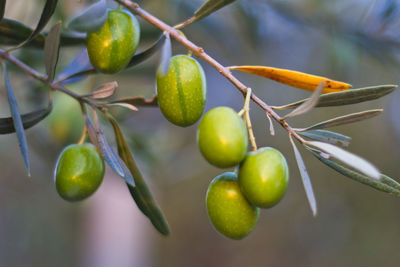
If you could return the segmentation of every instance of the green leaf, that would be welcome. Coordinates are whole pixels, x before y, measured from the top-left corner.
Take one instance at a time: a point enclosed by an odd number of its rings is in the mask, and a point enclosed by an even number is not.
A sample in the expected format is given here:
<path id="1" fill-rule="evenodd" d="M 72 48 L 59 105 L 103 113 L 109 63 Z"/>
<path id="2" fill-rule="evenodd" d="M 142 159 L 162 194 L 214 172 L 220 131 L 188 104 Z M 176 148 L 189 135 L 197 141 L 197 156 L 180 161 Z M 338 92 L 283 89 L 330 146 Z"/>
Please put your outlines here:
<path id="1" fill-rule="evenodd" d="M 349 114 L 321 122 L 313 125 L 304 129 L 300 129 L 300 131 L 307 131 L 317 129 L 322 129 L 336 126 L 348 124 L 363 120 L 374 117 L 382 113 L 384 109 L 376 109 L 372 110 L 369 110 L 356 113 Z"/>
<path id="2" fill-rule="evenodd" d="M 399 184 L 388 176 L 381 174 L 380 180 L 373 179 L 359 172 L 344 165 L 334 161 L 321 156 L 320 151 L 317 150 L 309 149 L 315 157 L 328 166 L 338 172 L 349 178 L 359 182 L 370 186 L 378 190 L 396 195 L 396 196 L 400 196 L 400 184 Z"/>
<path id="3" fill-rule="evenodd" d="M 166 35 L 162 34 L 157 41 L 153 43 L 150 47 L 143 51 L 134 55 L 131 59 L 126 68 L 129 68 L 139 64 L 146 60 L 156 53 L 156 52 L 162 48 L 166 39 Z"/>
<path id="4" fill-rule="evenodd" d="M 303 184 L 309 204 L 311 208 L 314 218 L 317 214 L 317 206 L 315 197 L 310 179 L 309 175 L 306 169 L 303 159 L 294 142 L 291 135 L 290 136 L 290 141 L 292 145 L 299 170 L 299 171 L 301 175 Z"/>
<path id="5" fill-rule="evenodd" d="M 46 0 L 46 2 L 42 12 L 41 16 L 37 25 L 35 29 L 25 41 L 21 43 L 15 48 L 13 49 L 16 49 L 23 46 L 24 45 L 37 37 L 46 25 L 52 16 L 56 8 L 58 1 L 59 0 Z"/>
<path id="6" fill-rule="evenodd" d="M 12 88 L 9 79 L 7 70 L 5 64 L 3 64 L 3 71 L 6 90 L 9 104 L 13 121 L 14 128 L 15 128 L 18 140 L 19 145 L 24 161 L 29 177 L 30 175 L 30 171 L 29 152 L 27 142 L 23 125 L 17 102 Z"/>
<path id="7" fill-rule="evenodd" d="M 332 93 L 328 93 L 320 96 L 319 101 L 316 107 L 338 106 L 354 104 L 368 101 L 380 98 L 394 91 L 397 87 L 397 85 L 378 85 L 380 86 L 375 86 L 349 90 L 338 92 Z M 290 104 L 272 108 L 280 110 L 296 108 L 303 103 L 309 99 L 305 99 Z"/>
<path id="8" fill-rule="evenodd" d="M 109 104 L 119 103 L 123 103 L 128 104 L 135 106 L 140 106 L 157 107 L 158 105 L 158 103 L 156 95 L 152 95 L 154 96 L 150 99 L 146 99 L 143 97 L 135 97 L 118 99 L 113 101 L 109 102 Z"/>
<path id="9" fill-rule="evenodd" d="M 22 42 L 28 38 L 32 34 L 33 30 L 27 26 L 17 21 L 5 18 L 0 21 L 0 44 L 7 45 L 16 45 Z M 78 45 L 85 44 L 86 36 L 81 34 L 73 33 L 61 33 L 61 38 L 60 43 L 65 46 Z M 43 48 L 45 41 L 45 34 L 38 34 L 35 38 L 30 41 L 26 46 L 34 47 L 39 48 Z"/>
<path id="10" fill-rule="evenodd" d="M 325 130 L 321 130 L 317 129 L 318 130 L 308 130 L 304 132 L 298 132 L 298 135 L 299 134 L 310 139 L 311 139 L 328 143 L 333 144 L 341 143 L 341 145 L 346 146 L 348 146 L 352 138 L 335 132 Z"/>
<path id="11" fill-rule="evenodd" d="M 128 184 L 134 187 L 135 183 L 132 176 L 124 162 L 120 158 L 114 151 L 109 144 L 101 128 L 93 126 L 87 115 L 85 120 L 90 138 L 93 143 L 99 150 L 102 156 L 109 166 L 113 169 L 115 173 L 122 177 Z"/>
<path id="12" fill-rule="evenodd" d="M 53 81 L 58 60 L 59 56 L 60 37 L 61 27 L 61 22 L 59 22 L 53 26 L 46 38 L 46 39 L 44 47 L 44 59 L 46 70 L 48 77 L 48 81 Z"/>
<path id="13" fill-rule="evenodd" d="M 167 222 L 162 212 L 155 201 L 150 192 L 142 176 L 142 175 L 135 162 L 129 147 L 125 140 L 125 139 L 121 130 L 114 118 L 111 117 L 111 115 L 107 114 L 107 117 L 114 129 L 116 141 L 118 145 L 118 152 L 121 157 L 128 167 L 132 174 L 136 183 L 136 187 L 133 187 L 128 184 L 128 187 L 131 194 L 140 210 L 149 218 L 151 222 L 154 226 L 161 234 L 165 235 L 169 235 L 169 227 Z"/>
<path id="14" fill-rule="evenodd" d="M 0 0 L 0 22 L 4 17 L 6 3 L 6 0 Z"/>
<path id="15" fill-rule="evenodd" d="M 74 31 L 82 32 L 86 33 L 87 32 L 93 32 L 99 30 L 103 26 L 106 21 L 107 17 L 107 6 L 105 0 L 100 0 L 70 19 L 67 23 L 67 28 L 68 28 Z"/>
<path id="16" fill-rule="evenodd" d="M 182 28 L 192 23 L 205 17 L 218 10 L 231 3 L 235 1 L 236 0 L 207 0 L 196 12 L 195 10 L 194 16 L 177 26 L 175 27 L 178 29 Z"/>
<path id="17" fill-rule="evenodd" d="M 310 98 L 309 98 L 295 109 L 291 112 L 283 117 L 282 120 L 284 120 L 288 118 L 297 116 L 306 113 L 312 109 L 316 106 L 318 102 L 322 92 L 325 86 L 325 82 L 321 82 L 316 89 L 312 94 Z"/>
<path id="18" fill-rule="evenodd" d="M 322 156 L 328 159 L 332 158 L 337 161 L 341 162 L 341 164 L 347 166 L 356 170 L 366 175 L 373 179 L 379 180 L 381 175 L 374 165 L 373 165 L 366 160 L 354 154 L 344 150 L 336 146 L 327 143 L 316 141 L 309 141 L 305 143 L 305 147 L 310 147 L 321 151 L 321 156 Z"/>
<path id="19" fill-rule="evenodd" d="M 170 37 L 168 32 L 164 32 L 165 38 L 164 44 L 163 44 L 161 52 L 160 62 L 158 70 L 162 76 L 166 75 L 169 69 L 170 61 L 172 53 L 172 47 Z"/>
<path id="20" fill-rule="evenodd" d="M 49 115 L 52 109 L 52 105 L 51 102 L 47 108 L 37 110 L 29 113 L 23 114 L 21 116 L 23 127 L 25 130 L 30 128 L 32 127 L 45 118 Z M 14 122 L 12 117 L 9 117 L 5 118 L 0 118 L 0 134 L 7 134 L 14 133 L 15 131 Z"/>

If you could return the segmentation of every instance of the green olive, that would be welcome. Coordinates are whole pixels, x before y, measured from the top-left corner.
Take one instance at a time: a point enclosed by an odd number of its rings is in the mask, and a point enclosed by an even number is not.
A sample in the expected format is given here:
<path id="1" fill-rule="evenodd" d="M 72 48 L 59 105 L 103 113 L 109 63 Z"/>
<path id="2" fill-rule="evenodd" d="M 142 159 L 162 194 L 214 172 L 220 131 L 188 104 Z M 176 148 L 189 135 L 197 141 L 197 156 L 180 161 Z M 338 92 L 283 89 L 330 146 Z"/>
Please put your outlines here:
<path id="1" fill-rule="evenodd" d="M 249 152 L 244 160 L 240 165 L 238 174 L 240 187 L 243 193 L 251 204 L 263 208 L 268 208 L 277 204 L 283 197 L 286 191 L 289 179 L 289 171 L 285 157 L 276 149 L 269 147 L 264 147 L 255 152 Z"/>
<path id="2" fill-rule="evenodd" d="M 205 159 L 210 163 L 218 167 L 223 168 L 231 167 L 237 165 L 243 160 L 246 154 L 248 146 L 248 138 L 247 129 L 243 120 L 234 110 L 228 107 L 217 107 L 207 112 L 202 119 L 199 125 L 197 133 L 197 142 L 201 152 Z"/>
<path id="3" fill-rule="evenodd" d="M 87 143 L 85 144 L 76 144 L 68 146 L 62 151 L 56 163 L 55 176 L 56 189 L 60 196 L 67 201 L 77 201 L 85 199 L 94 193 L 101 184 L 104 176 L 105 168 L 103 160 L 93 145 Z"/>
<path id="4" fill-rule="evenodd" d="M 120 71 L 126 67 L 136 50 L 139 42 L 140 34 L 140 27 L 138 21 L 131 13 L 120 10 L 110 10 L 106 21 L 102 28 L 96 32 L 88 33 L 87 38 L 87 49 L 90 60 L 93 66 L 102 73 L 112 74 Z"/>
<path id="5" fill-rule="evenodd" d="M 259 216 L 259 208 L 256 207 L 250 204 L 243 195 L 240 190 L 236 174 L 232 172 L 226 172 L 214 178 L 210 184 L 207 191 L 206 200 L 207 209 L 210 220 L 217 231 L 226 236 L 233 239 L 241 239 L 248 235 L 252 231 L 258 220 Z"/>
<path id="6" fill-rule="evenodd" d="M 160 69 L 157 73 L 157 94 L 159 106 L 165 118 L 174 124 L 185 127 L 193 124 L 202 116 L 206 101 L 206 79 L 201 65 L 193 58 L 183 55 L 176 55 L 170 59 L 170 63 L 169 68 L 166 74 L 163 76 Z"/>

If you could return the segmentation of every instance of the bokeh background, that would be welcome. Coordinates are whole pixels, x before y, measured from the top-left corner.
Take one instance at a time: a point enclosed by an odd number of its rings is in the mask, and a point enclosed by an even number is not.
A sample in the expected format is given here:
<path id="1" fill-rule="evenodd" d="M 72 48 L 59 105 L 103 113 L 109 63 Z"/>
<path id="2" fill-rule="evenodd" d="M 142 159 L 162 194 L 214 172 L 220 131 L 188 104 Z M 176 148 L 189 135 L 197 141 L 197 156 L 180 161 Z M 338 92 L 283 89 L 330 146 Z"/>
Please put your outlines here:
<path id="1" fill-rule="evenodd" d="M 287 134 L 275 123 L 276 135 L 270 137 L 266 115 L 256 106 L 252 104 L 251 115 L 258 145 L 278 148 L 287 157 L 291 174 L 287 194 L 278 206 L 261 212 L 258 224 L 252 233 L 242 241 L 232 241 L 218 234 L 209 222 L 205 207 L 205 195 L 209 182 L 223 171 L 207 164 L 196 147 L 196 125 L 183 129 L 167 122 L 157 108 L 142 108 L 137 112 L 115 108 L 114 113 L 120 121 L 148 183 L 171 225 L 170 237 L 161 237 L 137 208 L 122 180 L 108 169 L 103 185 L 94 196 L 80 203 L 67 203 L 57 195 L 53 179 L 54 164 L 64 145 L 78 141 L 82 125 L 79 109 L 74 101 L 58 94 L 53 114 L 40 124 L 27 131 L 33 169 L 31 179 L 26 176 L 15 135 L 0 136 L 0 266 L 82 266 L 87 267 L 209 266 L 398 266 L 400 259 L 400 199 L 348 179 L 325 166 L 304 149 L 300 148 L 311 177 L 319 208 L 319 215 L 314 219 L 309 208 Z M 186 35 L 224 65 L 265 65 L 298 70 L 349 82 L 355 88 L 373 85 L 399 83 L 400 2 L 395 0 L 238 0 L 233 4 L 183 30 Z M 373 162 L 381 171 L 394 178 L 400 178 L 400 92 L 396 91 L 382 99 L 357 105 L 333 108 L 319 108 L 289 122 L 296 127 L 307 126 L 324 119 L 373 108 L 384 108 L 385 112 L 378 117 L 348 126 L 337 127 L 332 129 L 353 138 L 349 150 Z M 69 87 L 78 92 L 87 92 L 102 83 L 117 80 L 120 84 L 118 96 L 153 96 L 158 59 L 158 54 L 144 63 L 115 76 L 97 75 Z M 238 77 L 270 105 L 280 105 L 307 97 L 310 93 L 258 77 L 237 73 Z M 206 72 L 208 88 L 207 110 L 225 104 L 239 110 L 244 102 L 241 94 L 212 68 L 200 60 Z M 200 0 L 139 0 L 142 7 L 173 26 L 189 17 L 204 1 Z M 47 89 L 12 68 L 10 75 L 23 113 L 45 105 Z M 44 1 L 7 0 L 6 16 L 32 26 L 36 24 Z M 66 19 L 86 6 L 89 2 L 61 0 L 54 21 Z M 34 49 L 23 49 L 14 54 L 30 65 L 44 72 L 43 53 Z M 160 32 L 141 19 L 142 32 L 141 51 L 156 40 Z M 58 72 L 73 59 L 80 47 L 62 49 Z M 9 116 L 4 87 L 0 85 L 0 116 Z M 174 53 L 187 53 L 181 45 L 173 43 Z M 109 126 L 104 124 L 111 143 L 113 139 Z"/>

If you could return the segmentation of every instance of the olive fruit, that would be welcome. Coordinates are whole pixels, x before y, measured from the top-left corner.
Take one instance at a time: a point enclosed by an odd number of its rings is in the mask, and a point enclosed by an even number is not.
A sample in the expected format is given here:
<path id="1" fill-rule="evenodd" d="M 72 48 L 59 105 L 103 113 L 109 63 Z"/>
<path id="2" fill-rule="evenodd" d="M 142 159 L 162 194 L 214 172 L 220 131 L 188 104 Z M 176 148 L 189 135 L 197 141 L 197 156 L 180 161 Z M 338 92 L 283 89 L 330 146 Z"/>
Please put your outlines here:
<path id="1" fill-rule="evenodd" d="M 56 163 L 55 176 L 56 190 L 63 199 L 70 201 L 78 201 L 87 198 L 95 192 L 102 182 L 105 170 L 104 162 L 94 146 L 87 143 L 85 144 L 75 144 L 67 146 L 61 153 Z"/>
<path id="2" fill-rule="evenodd" d="M 289 177 L 289 170 L 284 156 L 276 149 L 269 147 L 265 147 L 253 152 L 249 152 L 239 167 L 238 177 L 241 190 L 250 203 L 262 208 L 268 208 L 274 206 L 281 200 L 285 193 L 287 188 Z"/>
<path id="3" fill-rule="evenodd" d="M 224 168 L 234 166 L 240 163 L 244 158 L 246 154 L 248 146 L 248 138 L 247 129 L 243 120 L 234 110 L 228 107 L 217 107 L 207 112 L 202 119 L 197 130 L 197 140 L 201 153 L 208 162 L 218 167 Z"/>
<path id="4" fill-rule="evenodd" d="M 99 31 L 88 33 L 86 42 L 88 54 L 91 62 L 94 67 L 101 72 L 111 74 L 121 71 L 129 62 L 136 50 L 139 42 L 140 32 L 140 27 L 138 21 L 131 13 L 121 10 L 109 10 L 106 22 Z"/>
<path id="5" fill-rule="evenodd" d="M 248 235 L 253 229 L 259 218 L 259 208 L 256 207 L 249 203 L 241 192 L 239 187 L 237 175 L 232 172 L 226 172 L 214 178 L 208 188 L 206 198 L 206 203 L 208 215 L 213 225 L 217 231 L 230 238 L 235 239 L 241 239 Z"/>
<path id="6" fill-rule="evenodd" d="M 167 120 L 176 125 L 185 127 L 193 124 L 202 116 L 206 101 L 206 80 L 204 72 L 200 64 L 194 58 L 183 55 L 176 55 L 171 58 L 168 71 L 163 75 L 161 70 L 158 70 L 156 77 L 157 93 L 159 106 L 163 114 Z"/>

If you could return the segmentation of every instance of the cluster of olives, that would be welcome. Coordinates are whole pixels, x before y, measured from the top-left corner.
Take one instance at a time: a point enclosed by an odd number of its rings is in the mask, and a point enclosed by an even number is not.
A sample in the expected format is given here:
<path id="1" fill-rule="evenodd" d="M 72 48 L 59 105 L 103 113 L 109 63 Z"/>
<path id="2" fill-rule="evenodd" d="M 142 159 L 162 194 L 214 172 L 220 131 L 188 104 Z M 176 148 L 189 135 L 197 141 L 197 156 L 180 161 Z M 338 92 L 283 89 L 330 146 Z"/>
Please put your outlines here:
<path id="1" fill-rule="evenodd" d="M 108 10 L 107 19 L 103 26 L 96 32 L 87 33 L 87 40 L 86 44 L 89 57 L 92 64 L 98 71 L 109 74 L 116 73 L 125 68 L 136 51 L 139 42 L 140 32 L 139 24 L 136 18 L 129 12 L 121 10 Z M 102 183 L 105 168 L 103 160 L 95 147 L 90 144 L 74 144 L 66 147 L 61 153 L 56 163 L 55 176 L 55 182 L 57 191 L 62 198 L 68 201 L 77 201 L 85 199 L 94 193 Z"/>
<path id="2" fill-rule="evenodd" d="M 217 167 L 224 168 L 239 166 L 238 173 L 226 172 L 216 177 L 209 185 L 206 198 L 207 211 L 211 222 L 218 231 L 228 237 L 235 239 L 242 239 L 252 231 L 259 217 L 259 208 L 269 208 L 278 203 L 286 192 L 289 177 L 288 168 L 285 158 L 278 150 L 268 147 L 262 148 L 255 152 L 248 152 L 248 137 L 246 125 L 241 117 L 232 109 L 228 107 L 217 107 L 207 112 L 201 120 L 197 133 L 197 140 L 200 151 L 206 160 L 211 164 Z M 182 55 L 178 55 L 171 58 L 170 66 L 166 74 L 157 73 L 157 92 L 159 105 L 162 112 L 169 121 L 180 126 L 188 126 L 194 124 L 202 115 L 206 99 L 206 86 L 204 72 L 201 66 L 195 59 Z"/>
<path id="3" fill-rule="evenodd" d="M 277 204 L 285 194 L 288 183 L 289 175 L 287 163 L 283 155 L 276 149 L 269 147 L 264 147 L 252 152 L 247 152 L 248 138 L 245 123 L 235 111 L 227 107 L 218 107 L 207 112 L 200 122 L 197 133 L 197 140 L 201 153 L 208 162 L 218 167 L 223 168 L 239 166 L 237 173 L 227 172 L 218 176 L 211 182 L 207 191 L 206 201 L 208 214 L 213 225 L 219 232 L 232 239 L 242 239 L 252 231 L 259 217 L 259 208 L 269 208 Z"/>

